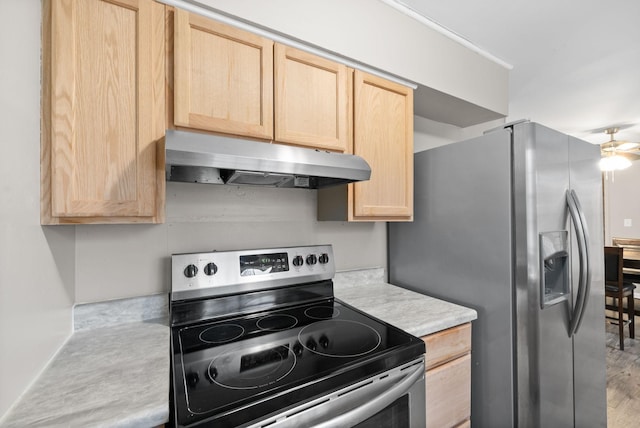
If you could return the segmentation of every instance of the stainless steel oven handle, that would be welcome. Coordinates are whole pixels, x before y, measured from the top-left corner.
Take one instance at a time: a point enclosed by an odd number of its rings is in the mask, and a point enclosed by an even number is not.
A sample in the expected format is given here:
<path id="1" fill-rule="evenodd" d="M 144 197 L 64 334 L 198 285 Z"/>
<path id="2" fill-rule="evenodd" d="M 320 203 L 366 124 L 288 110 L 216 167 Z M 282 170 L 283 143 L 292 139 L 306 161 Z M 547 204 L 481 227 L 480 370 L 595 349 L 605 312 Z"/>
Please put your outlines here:
<path id="1" fill-rule="evenodd" d="M 372 394 L 363 387 L 363 394 L 359 396 L 348 397 L 351 401 L 358 402 L 357 407 L 352 410 L 331 419 L 315 425 L 316 428 L 351 427 L 365 420 L 379 412 L 407 393 L 411 388 L 424 374 L 424 365 L 417 365 L 405 378 L 386 391 L 379 395 L 375 390 Z"/>
<path id="2" fill-rule="evenodd" d="M 407 393 L 413 394 L 412 387 L 417 394 L 423 393 L 421 397 L 411 397 L 410 401 L 415 398 L 419 404 L 412 406 L 411 414 L 412 426 L 420 426 L 424 424 L 424 411 L 415 415 L 417 423 L 413 423 L 415 406 L 424 405 L 424 358 L 422 357 L 404 366 L 396 368 L 327 395 L 293 408 L 252 425 L 246 428 L 279 428 L 320 427 L 329 428 L 353 426 L 371 417 Z"/>

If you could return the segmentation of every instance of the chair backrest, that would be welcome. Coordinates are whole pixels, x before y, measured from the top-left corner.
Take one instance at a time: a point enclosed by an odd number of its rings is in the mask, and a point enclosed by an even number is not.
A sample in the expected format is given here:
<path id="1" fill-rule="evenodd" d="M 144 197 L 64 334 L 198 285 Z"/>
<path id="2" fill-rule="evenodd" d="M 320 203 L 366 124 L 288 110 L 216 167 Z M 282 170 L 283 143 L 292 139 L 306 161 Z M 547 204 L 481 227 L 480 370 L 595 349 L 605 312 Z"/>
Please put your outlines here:
<path id="1" fill-rule="evenodd" d="M 623 248 L 619 247 L 614 247 L 604 246 L 605 270 L 605 285 L 614 285 L 622 289 L 623 285 Z"/>
<path id="2" fill-rule="evenodd" d="M 624 249 L 624 258 L 623 265 L 625 268 L 629 268 L 640 269 L 640 239 L 630 238 L 612 238 L 613 247 L 614 246 L 620 247 Z"/>

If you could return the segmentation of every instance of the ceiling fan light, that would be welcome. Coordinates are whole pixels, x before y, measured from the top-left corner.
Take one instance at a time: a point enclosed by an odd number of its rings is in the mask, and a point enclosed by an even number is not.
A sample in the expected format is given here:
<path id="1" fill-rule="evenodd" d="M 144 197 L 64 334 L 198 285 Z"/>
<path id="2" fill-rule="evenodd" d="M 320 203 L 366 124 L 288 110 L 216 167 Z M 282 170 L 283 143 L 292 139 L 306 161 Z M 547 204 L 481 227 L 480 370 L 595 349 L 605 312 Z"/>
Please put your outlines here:
<path id="1" fill-rule="evenodd" d="M 622 170 L 627 168 L 631 166 L 631 161 L 623 156 L 617 155 L 612 156 L 608 156 L 604 157 L 600 160 L 600 167 L 601 171 L 609 171 Z"/>

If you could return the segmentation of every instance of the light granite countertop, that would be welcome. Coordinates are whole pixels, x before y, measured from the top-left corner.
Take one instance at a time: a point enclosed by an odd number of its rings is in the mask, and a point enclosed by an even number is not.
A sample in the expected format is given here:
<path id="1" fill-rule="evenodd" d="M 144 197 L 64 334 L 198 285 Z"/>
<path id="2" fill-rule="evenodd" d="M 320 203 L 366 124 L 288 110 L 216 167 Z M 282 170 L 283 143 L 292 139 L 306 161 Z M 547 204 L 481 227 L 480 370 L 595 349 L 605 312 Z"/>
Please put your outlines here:
<path id="1" fill-rule="evenodd" d="M 339 299 L 367 313 L 414 335 L 420 337 L 475 320 L 478 312 L 472 309 L 431 297 L 384 282 L 384 270 L 380 268 L 358 271 L 338 272 L 334 280 L 334 295 Z"/>
<path id="2" fill-rule="evenodd" d="M 74 310 L 74 333 L 37 380 L 0 423 L 0 427 L 155 427 L 169 421 L 170 345 L 170 330 L 168 326 L 168 295 L 159 295 L 76 306 Z M 477 319 L 475 310 L 430 297 L 386 283 L 383 268 L 337 272 L 334 281 L 334 293 L 336 297 L 351 305 L 416 336 L 423 336 Z"/>
<path id="3" fill-rule="evenodd" d="M 170 334 L 167 315 L 167 295 L 160 295 L 119 301 L 77 306 L 74 311 L 75 331 L 44 371 L 1 422 L 0 427 L 154 427 L 169 421 L 170 346 Z"/>

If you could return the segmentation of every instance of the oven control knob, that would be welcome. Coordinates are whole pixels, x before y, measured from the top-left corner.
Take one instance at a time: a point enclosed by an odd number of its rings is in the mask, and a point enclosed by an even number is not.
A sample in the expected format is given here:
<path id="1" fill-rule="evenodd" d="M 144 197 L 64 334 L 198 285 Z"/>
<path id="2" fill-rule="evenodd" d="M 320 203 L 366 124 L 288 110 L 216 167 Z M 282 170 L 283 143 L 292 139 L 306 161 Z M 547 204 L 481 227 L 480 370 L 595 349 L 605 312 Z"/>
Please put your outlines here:
<path id="1" fill-rule="evenodd" d="M 303 346 L 298 342 L 296 342 L 293 346 L 293 351 L 296 356 L 299 357 L 302 355 L 303 351 Z"/>
<path id="2" fill-rule="evenodd" d="M 295 256 L 293 260 L 293 265 L 297 267 L 302 266 L 304 263 L 303 257 L 298 255 L 299 256 Z"/>
<path id="3" fill-rule="evenodd" d="M 329 260 L 329 257 L 327 253 L 324 253 L 319 256 L 318 260 L 320 264 L 327 264 Z"/>
<path id="4" fill-rule="evenodd" d="M 217 267 L 213 262 L 209 262 L 204 268 L 204 272 L 207 276 L 211 276 L 217 273 L 218 268 Z"/>
<path id="5" fill-rule="evenodd" d="M 315 265 L 317 262 L 317 256 L 313 254 L 309 254 L 306 259 L 306 263 L 310 265 Z"/>
<path id="6" fill-rule="evenodd" d="M 187 278 L 191 278 L 195 277 L 198 271 L 198 268 L 193 264 L 189 264 L 184 270 L 184 274 Z"/>
<path id="7" fill-rule="evenodd" d="M 199 380 L 199 377 L 197 373 L 193 372 L 189 373 L 188 373 L 186 377 L 186 382 L 191 388 L 195 388 Z"/>
<path id="8" fill-rule="evenodd" d="M 322 335 L 319 339 L 319 343 L 322 348 L 327 349 L 329 345 L 329 341 L 327 337 L 328 336 Z"/>
<path id="9" fill-rule="evenodd" d="M 316 351 L 317 347 L 317 344 L 313 338 L 311 338 L 306 342 L 306 346 L 309 350 L 313 351 Z"/>

